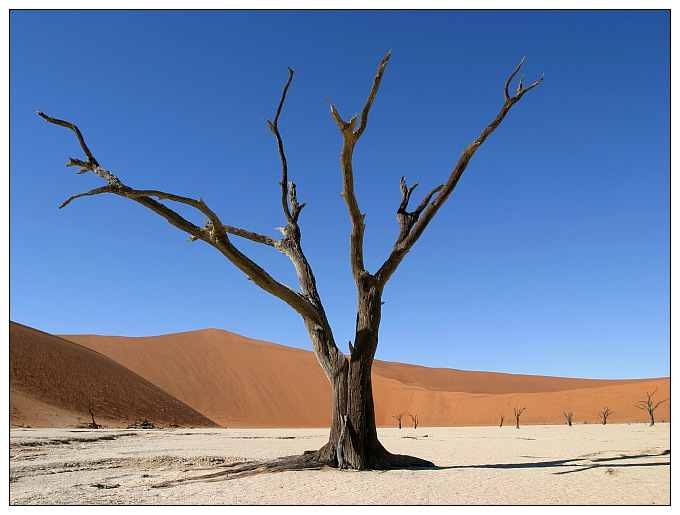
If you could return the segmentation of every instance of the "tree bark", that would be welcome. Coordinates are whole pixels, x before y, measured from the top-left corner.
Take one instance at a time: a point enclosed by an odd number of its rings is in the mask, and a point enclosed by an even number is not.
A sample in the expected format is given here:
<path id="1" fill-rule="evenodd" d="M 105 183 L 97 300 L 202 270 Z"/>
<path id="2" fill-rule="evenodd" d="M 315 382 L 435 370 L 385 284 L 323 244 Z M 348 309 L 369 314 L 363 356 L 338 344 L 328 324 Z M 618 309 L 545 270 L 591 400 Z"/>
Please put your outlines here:
<path id="1" fill-rule="evenodd" d="M 333 402 L 332 425 L 328 443 L 314 455 L 318 460 L 332 466 L 337 466 L 341 463 L 350 468 L 359 470 L 370 469 L 388 469 L 396 467 L 429 467 L 434 466 L 432 462 L 415 457 L 393 454 L 387 451 L 379 441 L 377 433 L 372 385 L 372 368 L 378 343 L 378 331 L 381 315 L 381 290 L 376 286 L 375 281 L 369 274 L 363 274 L 363 279 L 360 283 L 355 342 L 350 348 L 349 361 L 344 357 L 333 362 L 335 366 L 329 378 L 333 393 Z M 346 430 L 343 440 L 343 415 L 347 415 Z M 342 460 L 338 459 L 341 450 Z"/>

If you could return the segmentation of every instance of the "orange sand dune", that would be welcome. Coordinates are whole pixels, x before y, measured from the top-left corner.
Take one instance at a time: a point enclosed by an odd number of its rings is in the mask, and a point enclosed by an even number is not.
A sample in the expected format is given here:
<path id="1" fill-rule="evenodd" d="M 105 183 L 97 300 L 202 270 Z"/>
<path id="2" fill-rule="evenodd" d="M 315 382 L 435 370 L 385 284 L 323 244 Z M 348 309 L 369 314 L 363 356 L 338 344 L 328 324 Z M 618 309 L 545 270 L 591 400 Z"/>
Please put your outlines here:
<path id="1" fill-rule="evenodd" d="M 131 338 L 110 336 L 79 335 L 63 337 L 106 355 L 223 426 L 232 427 L 324 427 L 330 424 L 331 389 L 312 352 L 254 340 L 221 330 L 208 330 L 152 337 Z M 412 423 L 408 413 L 416 415 L 421 426 L 497 425 L 504 414 L 506 424 L 514 425 L 513 406 L 526 407 L 519 421 L 523 424 L 561 424 L 566 422 L 563 412 L 573 412 L 573 423 L 600 423 L 598 413 L 607 406 L 612 412 L 607 422 L 647 422 L 649 415 L 634 406 L 637 401 L 658 388 L 653 400 L 658 401 L 670 397 L 670 378 L 634 380 L 592 380 L 426 368 L 419 366 L 375 361 L 373 373 L 376 422 L 379 426 L 396 426 L 394 415 L 405 413 L 401 421 L 406 427 Z M 670 402 L 665 402 L 655 412 L 656 421 L 670 421 Z"/>
<path id="2" fill-rule="evenodd" d="M 211 426 L 215 423 L 145 379 L 106 356 L 77 344 L 10 321 L 10 424 L 28 426 L 69 426 L 92 421 L 87 407 L 92 408 L 97 423 L 112 427 L 123 426 L 145 418 L 158 425 Z"/>
<path id="3" fill-rule="evenodd" d="M 330 424 L 331 404 L 331 388 L 313 353 L 306 351 L 250 339 L 224 331 L 209 329 L 200 331 L 152 337 L 131 338 L 111 336 L 77 335 L 63 337 L 106 355 L 160 387 L 221 425 L 227 427 L 322 427 Z"/>

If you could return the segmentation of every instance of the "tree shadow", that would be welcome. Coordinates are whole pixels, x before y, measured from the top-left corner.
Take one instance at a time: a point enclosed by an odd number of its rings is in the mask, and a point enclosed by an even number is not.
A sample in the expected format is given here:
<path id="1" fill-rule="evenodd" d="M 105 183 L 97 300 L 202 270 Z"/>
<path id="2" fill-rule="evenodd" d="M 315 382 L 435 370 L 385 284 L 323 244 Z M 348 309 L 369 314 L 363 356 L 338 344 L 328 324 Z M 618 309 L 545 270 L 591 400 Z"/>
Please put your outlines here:
<path id="1" fill-rule="evenodd" d="M 435 467 L 435 469 L 515 469 L 538 468 L 575 467 L 568 470 L 555 471 L 553 474 L 566 474 L 599 468 L 607 468 L 609 469 L 626 467 L 655 466 L 670 466 L 670 448 L 657 454 L 650 454 L 644 453 L 632 455 L 621 455 L 613 457 L 590 458 L 576 458 L 534 462 L 512 463 L 482 464 L 484 465 L 455 465 L 451 466 Z M 669 456 L 668 461 L 636 461 L 648 458 L 657 458 L 661 456 Z M 631 460 L 631 462 L 623 463 L 616 463 L 620 460 Z"/>
<path id="2" fill-rule="evenodd" d="M 199 469 L 207 472 L 200 475 L 180 478 L 151 485 L 152 488 L 164 488 L 190 482 L 208 482 L 232 480 L 257 474 L 307 470 L 338 470 L 317 459 L 315 451 L 306 451 L 304 454 L 284 457 L 265 461 L 250 461 L 224 464 L 206 469 Z M 427 466 L 399 466 L 396 462 L 391 470 L 405 469 L 416 470 L 489 469 L 520 469 L 543 468 L 576 467 L 571 469 L 553 472 L 553 474 L 564 474 L 605 467 L 609 469 L 621 467 L 654 466 L 670 466 L 670 460 L 662 462 L 656 461 L 646 462 L 614 463 L 618 460 L 635 460 L 665 456 L 670 456 L 670 449 L 654 454 L 621 455 L 613 457 L 591 458 L 579 458 L 532 462 L 487 464 L 477 465 Z"/>

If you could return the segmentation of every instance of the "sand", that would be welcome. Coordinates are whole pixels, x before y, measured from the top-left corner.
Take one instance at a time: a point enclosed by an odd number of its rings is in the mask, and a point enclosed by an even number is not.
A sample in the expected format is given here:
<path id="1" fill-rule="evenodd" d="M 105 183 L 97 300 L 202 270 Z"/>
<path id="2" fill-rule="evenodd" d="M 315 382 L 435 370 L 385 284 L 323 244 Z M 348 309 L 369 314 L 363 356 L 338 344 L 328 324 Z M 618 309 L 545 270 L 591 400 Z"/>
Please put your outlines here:
<path id="1" fill-rule="evenodd" d="M 312 352 L 246 338 L 226 331 L 214 329 L 140 338 L 88 335 L 55 336 L 11 322 L 10 327 L 10 424 L 15 426 L 66 427 L 91 420 L 86 406 L 92 405 L 97 422 L 112 427 L 125 427 L 136 420 L 146 418 L 157 425 L 244 427 L 330 427 L 332 393 L 328 381 Z M 395 415 L 403 413 L 403 424 L 411 425 L 409 413 L 417 416 L 421 426 L 497 426 L 503 413 L 506 425 L 512 423 L 514 406 L 527 408 L 520 419 L 523 424 L 564 424 L 564 412 L 572 411 L 574 423 L 600 423 L 599 413 L 605 406 L 611 409 L 610 423 L 646 422 L 649 416 L 635 405 L 648 392 L 654 392 L 654 402 L 670 398 L 670 378 L 604 380 L 534 376 L 436 368 L 375 361 L 372 374 L 377 426 L 396 426 Z M 655 411 L 656 421 L 670 421 L 670 402 L 664 402 Z"/>
<path id="2" fill-rule="evenodd" d="M 670 424 L 659 423 L 652 427 L 638 423 L 622 424 L 539 425 L 520 427 L 420 427 L 416 429 L 379 428 L 380 439 L 389 451 L 431 459 L 438 467 L 434 469 L 379 471 L 358 471 L 329 469 L 261 474 L 216 482 L 190 482 L 164 488 L 153 488 L 163 481 L 204 474 L 224 464 L 247 459 L 270 459 L 318 448 L 327 441 L 328 429 L 237 429 L 215 428 L 144 430 L 10 429 L 10 505 L 126 504 L 137 505 L 329 505 L 346 504 L 413 505 L 670 505 Z"/>
<path id="3" fill-rule="evenodd" d="M 106 424 L 110 421 L 114 424 L 126 427 L 137 420 L 147 419 L 168 425 L 218 426 L 214 422 L 144 378 L 108 357 L 102 354 L 77 344 L 37 330 L 10 322 L 10 424 L 37 427 L 66 427 L 92 421 L 91 409 L 97 423 Z"/>
<path id="4" fill-rule="evenodd" d="M 11 505 L 345 505 L 654 505 L 670 504 L 670 402 L 665 402 L 655 411 L 657 425 L 647 426 L 647 415 L 635 405 L 649 391 L 657 402 L 670 397 L 670 378 L 603 380 L 518 375 L 431 368 L 376 361 L 373 372 L 376 421 L 382 443 L 390 452 L 419 456 L 437 464 L 433 469 L 358 472 L 332 469 L 265 473 L 219 481 L 191 481 L 157 489 L 158 484 L 226 469 L 226 464 L 250 460 L 267 460 L 317 449 L 327 442 L 330 420 L 331 389 L 313 353 L 215 330 L 140 338 L 87 335 L 59 337 L 10 322 L 10 468 L 9 496 Z M 146 417 L 160 429 L 125 429 L 130 422 Z M 104 430 L 77 429 L 90 420 L 89 406 Z M 525 407 L 521 430 L 514 427 L 512 407 Z M 606 427 L 600 423 L 598 413 L 607 405 L 613 412 Z M 566 426 L 563 411 L 573 411 L 575 426 Z M 404 429 L 395 428 L 398 413 L 403 413 Z M 420 425 L 414 430 L 409 413 L 417 415 Z M 498 427 L 501 413 L 506 425 Z"/>

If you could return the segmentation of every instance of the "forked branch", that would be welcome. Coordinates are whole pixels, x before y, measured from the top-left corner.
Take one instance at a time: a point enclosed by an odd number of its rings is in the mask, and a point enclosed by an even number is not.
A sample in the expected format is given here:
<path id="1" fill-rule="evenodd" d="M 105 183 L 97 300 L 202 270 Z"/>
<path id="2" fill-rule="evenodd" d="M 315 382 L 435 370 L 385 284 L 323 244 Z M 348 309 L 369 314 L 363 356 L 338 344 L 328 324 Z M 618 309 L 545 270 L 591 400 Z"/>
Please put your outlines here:
<path id="1" fill-rule="evenodd" d="M 289 77 L 284 87 L 279 105 L 273 122 L 265 118 L 271 131 L 275 136 L 277 142 L 279 154 L 282 166 L 282 180 L 280 183 L 282 190 L 282 205 L 286 218 L 289 223 L 296 223 L 301 210 L 306 204 L 300 205 L 297 200 L 294 183 L 288 181 L 287 162 L 285 155 L 282 138 L 278 129 L 278 121 L 286 96 L 289 87 L 293 78 L 294 70 L 289 67 Z"/>
<path id="2" fill-rule="evenodd" d="M 50 117 L 38 111 L 39 115 L 48 122 L 71 129 L 76 135 L 81 146 L 87 157 L 86 161 L 70 158 L 67 166 L 81 166 L 80 174 L 90 170 L 107 181 L 107 185 L 70 197 L 61 207 L 80 197 L 105 193 L 111 193 L 134 200 L 160 215 L 179 229 L 189 234 L 188 241 L 203 240 L 218 250 L 260 288 L 284 301 L 301 314 L 309 330 L 313 346 L 324 371 L 331 371 L 334 360 L 345 359 L 334 342 L 331 330 L 316 288 L 315 278 L 300 246 L 300 232 L 297 222 L 300 212 L 305 204 L 298 203 L 295 185 L 288 180 L 287 162 L 278 123 L 287 92 L 293 77 L 293 70 L 289 68 L 289 76 L 284 88 L 273 122 L 266 120 L 276 139 L 282 166 L 282 206 L 287 223 L 285 227 L 279 229 L 283 234 L 283 239 L 276 239 L 250 231 L 224 224 L 202 199 L 197 200 L 155 190 L 135 190 L 125 185 L 113 174 L 100 166 L 87 146 L 79 129 L 72 123 Z M 232 245 L 228 235 L 233 235 L 272 247 L 286 255 L 294 265 L 300 283 L 300 293 L 274 279 L 263 269 Z M 198 227 L 164 204 L 159 200 L 166 200 L 187 205 L 196 209 L 205 216 L 203 227 Z"/>
<path id="3" fill-rule="evenodd" d="M 505 101 L 498 115 L 464 151 L 445 184 L 433 188 L 413 212 L 407 211 L 410 196 L 418 183 L 409 188 L 402 176 L 401 183 L 402 201 L 397 211 L 399 230 L 397 240 L 389 257 L 375 275 L 376 285 L 382 289 L 404 257 L 413 246 L 429 223 L 450 195 L 475 152 L 492 132 L 498 127 L 513 105 L 526 93 L 538 85 L 543 80 L 543 76 L 525 89 L 523 85 L 523 75 L 520 79 L 515 95 L 510 97 L 509 86 L 524 62 L 524 57 L 503 86 Z M 354 146 L 366 128 L 368 116 L 381 82 L 386 65 L 392 53 L 388 52 L 381 62 L 375 77 L 367 100 L 363 109 L 357 130 L 357 113 L 347 122 L 342 119 L 334 105 L 329 101 L 332 116 L 339 128 L 343 137 L 343 146 L 340 154 L 343 180 L 343 190 L 342 194 L 347 206 L 352 226 L 352 233 L 350 241 L 350 252 L 352 271 L 357 282 L 366 275 L 363 258 L 364 217 L 359 208 L 354 189 L 354 179 L 352 161 Z"/>
<path id="4" fill-rule="evenodd" d="M 69 158 L 70 162 L 65 166 L 72 166 L 75 164 L 91 169 L 92 165 L 98 165 L 98 164 L 85 142 L 83 137 L 80 131 L 76 125 L 70 122 L 54 118 L 46 115 L 39 110 L 37 110 L 38 115 L 47 121 L 51 123 L 71 129 L 75 134 L 83 151 L 87 157 L 87 163 Z"/>
<path id="5" fill-rule="evenodd" d="M 343 144 L 341 154 L 341 165 L 343 181 L 343 190 L 342 194 L 347 206 L 352 226 L 352 232 L 350 240 L 350 252 L 351 266 L 354 277 L 357 282 L 364 276 L 365 272 L 363 256 L 364 217 L 359 208 L 354 189 L 354 180 L 352 164 L 352 158 L 354 147 L 366 128 L 368 116 L 381 82 L 387 64 L 392 52 L 388 52 L 382 60 L 379 66 L 366 102 L 362 110 L 359 126 L 355 131 L 358 114 L 355 114 L 349 122 L 345 122 L 340 116 L 333 104 L 329 101 L 332 116 L 339 128 L 343 137 Z"/>
<path id="6" fill-rule="evenodd" d="M 189 240 L 201 240 L 213 246 L 262 289 L 286 302 L 304 317 L 321 323 L 325 323 L 325 316 L 319 310 L 319 305 L 310 301 L 308 297 L 275 280 L 263 269 L 233 246 L 228 237 L 228 233 L 234 234 L 279 248 L 274 239 L 223 224 L 218 217 L 203 201 L 155 190 L 136 190 L 122 183 L 117 176 L 101 167 L 86 144 L 81 132 L 75 124 L 48 116 L 38 110 L 39 115 L 47 122 L 71 129 L 75 133 L 80 145 L 87 157 L 87 162 L 70 158 L 66 166 L 80 165 L 84 168 L 78 172 L 91 171 L 107 181 L 107 185 L 71 197 L 61 205 L 62 208 L 76 198 L 104 193 L 112 193 L 132 200 L 155 212 L 177 228 L 189 234 Z M 204 227 L 198 227 L 158 200 L 168 200 L 195 208 L 207 218 Z"/>
<path id="7" fill-rule="evenodd" d="M 399 235 L 391 254 L 376 274 L 377 283 L 384 286 L 408 252 L 414 245 L 430 222 L 455 188 L 461 176 L 475 152 L 501 123 L 513 105 L 526 93 L 535 87 L 543 80 L 543 76 L 527 88 L 522 87 L 523 79 L 520 79 L 515 96 L 510 96 L 508 88 L 512 80 L 516 75 L 524 62 L 524 57 L 504 85 L 505 102 L 497 116 L 463 152 L 447 181 L 443 186 L 435 188 L 431 193 L 439 193 L 430 203 L 431 194 L 421 203 L 422 213 L 416 221 L 410 220 L 398 211 L 398 216 L 400 227 Z M 403 224 L 402 220 L 406 222 L 414 221 L 409 228 L 409 223 Z"/>
<path id="8" fill-rule="evenodd" d="M 524 94 L 538 85 L 543 79 L 544 75 L 527 88 L 522 88 L 524 75 L 521 76 L 518 85 L 515 96 L 510 98 L 509 91 L 509 86 L 511 82 L 520 69 L 525 60 L 525 56 L 505 83 L 504 92 L 506 101 L 512 101 L 517 102 Z"/>
<path id="9" fill-rule="evenodd" d="M 649 412 L 653 412 L 659 405 L 670 400 L 670 397 L 657 402 L 653 407 L 653 403 L 652 399 L 653 395 L 658 391 L 658 386 L 652 393 L 646 392 L 645 399 L 639 400 L 636 406 L 638 409 L 642 409 Z"/>
<path id="10" fill-rule="evenodd" d="M 397 211 L 397 216 L 400 232 L 397 240 L 397 244 L 403 240 L 409 233 L 419 218 L 421 213 L 428 205 L 433 195 L 442 189 L 445 185 L 440 185 L 430 191 L 415 210 L 411 212 L 406 211 L 408 206 L 411 194 L 419 183 L 416 183 L 408 189 L 403 175 L 400 182 L 402 197 L 402 201 Z"/>

